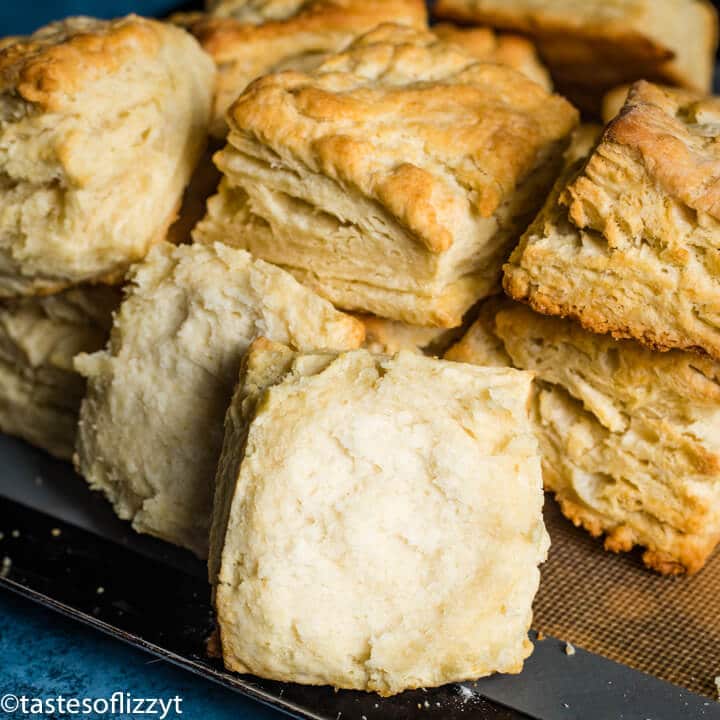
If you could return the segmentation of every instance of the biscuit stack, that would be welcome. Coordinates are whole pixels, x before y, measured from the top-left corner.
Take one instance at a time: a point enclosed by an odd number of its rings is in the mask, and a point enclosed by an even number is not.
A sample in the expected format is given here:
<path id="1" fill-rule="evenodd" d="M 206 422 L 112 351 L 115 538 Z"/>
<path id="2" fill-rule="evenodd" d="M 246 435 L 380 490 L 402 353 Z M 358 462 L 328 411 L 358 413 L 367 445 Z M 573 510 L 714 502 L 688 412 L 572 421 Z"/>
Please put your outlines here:
<path id="1" fill-rule="evenodd" d="M 648 566 L 665 574 L 691 573 L 701 569 L 720 540 L 720 411 L 718 387 L 720 372 L 717 322 L 720 298 L 717 287 L 714 240 L 720 228 L 713 198 L 715 177 L 720 168 L 716 121 L 718 101 L 642 83 L 635 84 L 619 116 L 609 124 L 587 158 L 569 166 L 505 267 L 504 286 L 510 296 L 553 318 L 542 316 L 508 300 L 485 306 L 473 329 L 445 356 L 452 359 L 533 370 L 538 378 L 533 415 L 543 453 L 545 485 L 558 499 L 565 514 L 594 535 L 606 534 L 606 548 L 625 552 L 637 544 L 645 548 L 643 559 Z"/>
<path id="2" fill-rule="evenodd" d="M 108 286 L 120 284 L 127 267 L 144 256 L 152 244 L 163 239 L 179 208 L 182 192 L 206 142 L 213 67 L 194 40 L 182 31 L 159 22 L 133 17 L 107 23 L 79 17 L 48 26 L 27 38 L 17 38 L 0 54 L 0 166 L 0 298 L 0 427 L 40 445 L 62 458 L 72 457 L 82 384 L 71 368 L 74 353 L 99 349 L 105 342 L 119 295 Z"/>
<path id="3" fill-rule="evenodd" d="M 383 695 L 501 672 L 519 672 L 532 647 L 526 635 L 548 541 L 542 519 L 543 481 L 570 518 L 620 551 L 642 544 L 648 566 L 667 574 L 698 571 L 720 539 L 720 421 L 717 263 L 717 100 L 704 99 L 715 37 L 714 18 L 700 0 L 608 3 L 441 1 L 437 11 L 448 19 L 484 23 L 524 35 L 497 34 L 491 27 L 429 26 L 420 0 L 222 0 L 164 23 L 132 17 L 110 22 L 77 19 L 51 26 L 0 51 L 3 91 L 0 107 L 0 295 L 0 426 L 69 457 L 77 428 L 75 467 L 134 527 L 207 557 L 225 665 L 275 679 L 375 691 Z M 684 87 L 668 90 L 641 81 L 608 127 L 580 126 L 574 105 L 551 90 L 553 81 L 589 112 L 613 106 L 641 76 Z M 210 134 L 225 145 L 213 156 L 220 178 L 202 162 L 187 192 L 190 211 L 167 231 Z M 674 15 L 683 7 L 703 42 L 687 43 Z M 124 297 L 111 322 L 118 284 L 125 281 Z"/>

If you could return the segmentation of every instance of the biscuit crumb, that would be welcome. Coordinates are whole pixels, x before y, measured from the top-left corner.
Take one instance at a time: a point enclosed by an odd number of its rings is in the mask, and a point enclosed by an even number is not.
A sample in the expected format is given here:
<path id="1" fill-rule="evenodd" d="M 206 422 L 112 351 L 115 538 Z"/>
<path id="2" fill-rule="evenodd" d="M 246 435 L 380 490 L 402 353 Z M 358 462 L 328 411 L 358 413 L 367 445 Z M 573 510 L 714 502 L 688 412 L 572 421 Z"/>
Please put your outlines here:
<path id="1" fill-rule="evenodd" d="M 546 638 L 545 634 L 542 631 L 538 631 L 537 634 L 537 640 L 541 642 L 545 640 Z"/>
<path id="2" fill-rule="evenodd" d="M 59 537 L 61 534 L 61 530 L 58 528 L 55 528 L 51 529 L 51 535 L 54 537 Z"/>
<path id="3" fill-rule="evenodd" d="M 463 702 L 466 702 L 474 697 L 473 691 L 465 686 L 459 685 L 459 691 Z"/>
<path id="4" fill-rule="evenodd" d="M 575 648 L 571 643 L 567 642 L 566 641 L 565 647 L 565 651 L 566 655 L 570 656 L 574 656 L 576 652 Z"/>

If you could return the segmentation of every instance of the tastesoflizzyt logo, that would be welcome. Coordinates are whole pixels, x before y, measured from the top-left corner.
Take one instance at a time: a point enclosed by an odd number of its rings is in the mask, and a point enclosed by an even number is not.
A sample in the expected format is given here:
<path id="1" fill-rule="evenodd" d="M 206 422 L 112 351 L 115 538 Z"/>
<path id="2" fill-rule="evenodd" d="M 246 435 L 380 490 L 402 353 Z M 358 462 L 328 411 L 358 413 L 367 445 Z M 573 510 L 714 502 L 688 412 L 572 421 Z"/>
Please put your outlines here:
<path id="1" fill-rule="evenodd" d="M 40 698 L 8 693 L 0 697 L 0 711 L 10 716 L 23 717 L 96 716 L 111 715 L 147 716 L 163 720 L 182 715 L 182 698 L 178 696 L 171 698 L 138 698 L 127 692 L 117 691 L 108 697 L 84 698 L 70 698 L 62 696 Z"/>

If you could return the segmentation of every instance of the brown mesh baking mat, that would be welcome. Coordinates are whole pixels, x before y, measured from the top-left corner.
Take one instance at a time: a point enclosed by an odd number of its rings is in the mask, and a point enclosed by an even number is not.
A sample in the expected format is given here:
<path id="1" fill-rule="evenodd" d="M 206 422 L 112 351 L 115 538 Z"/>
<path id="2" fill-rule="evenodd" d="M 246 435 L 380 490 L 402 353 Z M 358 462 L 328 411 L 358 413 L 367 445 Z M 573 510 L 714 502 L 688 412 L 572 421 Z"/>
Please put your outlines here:
<path id="1" fill-rule="evenodd" d="M 715 554 L 704 569 L 693 577 L 667 578 L 643 568 L 639 552 L 618 555 L 604 551 L 601 539 L 594 539 L 562 516 L 557 504 L 547 494 L 545 505 L 545 519 L 552 541 L 548 560 L 542 568 L 541 587 L 535 603 L 535 629 L 709 697 L 716 697 L 714 678 L 720 674 L 720 552 Z"/>

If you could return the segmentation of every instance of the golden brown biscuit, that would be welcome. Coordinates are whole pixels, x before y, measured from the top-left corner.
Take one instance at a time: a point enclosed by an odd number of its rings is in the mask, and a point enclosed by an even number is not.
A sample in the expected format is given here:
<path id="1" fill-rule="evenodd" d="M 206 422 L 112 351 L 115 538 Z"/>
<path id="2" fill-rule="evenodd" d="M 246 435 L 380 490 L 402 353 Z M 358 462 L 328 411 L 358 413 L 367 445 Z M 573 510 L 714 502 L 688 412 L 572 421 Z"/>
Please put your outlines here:
<path id="1" fill-rule="evenodd" d="M 279 339 L 304 349 L 324 348 L 343 349 L 357 347 L 364 339 L 362 323 L 335 310 L 328 302 L 316 296 L 282 270 L 226 245 L 174 245 L 160 242 L 132 272 L 130 289 L 115 319 L 111 341 L 105 351 L 77 357 L 75 366 L 88 380 L 88 392 L 81 409 L 76 465 L 91 486 L 104 492 L 121 518 L 132 520 L 134 528 L 188 548 L 203 557 L 207 552 L 214 474 L 222 442 L 222 421 L 232 394 L 242 356 L 254 338 L 261 334 Z"/>
<path id="2" fill-rule="evenodd" d="M 224 174 L 218 194 L 208 201 L 208 216 L 194 229 L 195 240 L 225 242 L 246 248 L 255 255 L 281 265 L 339 307 L 420 325 L 458 326 L 466 309 L 495 289 L 501 263 L 553 179 L 577 117 L 572 106 L 515 71 L 497 64 L 479 63 L 456 46 L 439 41 L 433 34 L 395 25 L 384 25 L 357 40 L 347 51 L 330 58 L 312 74 L 289 72 L 268 76 L 253 83 L 228 113 L 232 127 L 227 146 L 214 159 Z"/>
<path id="3" fill-rule="evenodd" d="M 432 26 L 432 31 L 443 40 L 460 46 L 477 59 L 484 62 L 494 62 L 516 69 L 548 90 L 552 91 L 552 83 L 548 72 L 539 59 L 535 48 L 532 43 L 522 36 L 496 33 L 491 28 L 478 28 L 460 27 L 447 22 Z"/>
<path id="4" fill-rule="evenodd" d="M 0 305 L 0 431 L 18 436 L 62 459 L 70 460 L 73 452 L 81 400 L 85 389 L 84 380 L 73 370 L 73 357 L 79 353 L 99 351 L 107 339 L 112 321 L 112 314 L 120 303 L 120 291 L 114 288 L 81 286 L 50 296 L 6 301 Z"/>
<path id="5" fill-rule="evenodd" d="M 677 348 L 703 350 L 720 360 L 720 264 L 716 239 L 720 233 L 720 99 L 710 98 L 684 103 L 676 95 L 642 82 L 635 85 L 621 113 L 608 127 L 586 163 L 576 168 L 558 184 L 535 222 L 529 227 L 505 268 L 504 286 L 510 295 L 531 304 L 537 311 L 578 318 L 589 330 L 612 333 L 616 337 L 633 337 L 657 349 Z"/>
<path id="6" fill-rule="evenodd" d="M 189 33 L 171 25 L 133 16 L 110 22 L 77 17 L 43 27 L 33 35 L 0 49 L 0 296 L 47 293 L 81 282 L 118 281 L 129 264 L 143 257 L 153 243 L 163 238 L 179 207 L 182 193 L 206 143 L 214 70 L 212 63 Z"/>
<path id="7" fill-rule="evenodd" d="M 540 55 L 549 68 L 558 90 L 583 109 L 599 116 L 602 96 L 613 87 L 641 79 L 667 83 L 706 93 L 710 91 L 717 40 L 717 19 L 712 5 L 705 0 L 621 0 L 614 2 L 603 0 L 438 0 L 435 11 L 439 17 L 486 25 L 531 36 L 537 44 Z"/>
<path id="8" fill-rule="evenodd" d="M 226 434 L 217 479 L 210 564 L 224 663 L 230 669 L 280 680 L 373 691 L 385 695 L 503 672 L 518 673 L 533 648 L 526 635 L 531 621 L 531 606 L 549 541 L 543 525 L 540 461 L 526 409 L 533 376 L 515 370 L 471 367 L 403 352 L 391 359 L 362 350 L 340 354 L 297 354 L 284 346 L 264 341 L 251 347 L 226 419 Z"/>
<path id="9" fill-rule="evenodd" d="M 299 2 L 236 2 L 214 3 L 213 16 L 185 16 L 181 21 L 198 39 L 204 50 L 215 60 L 218 71 L 211 132 L 215 137 L 222 138 L 227 134 L 226 111 L 251 81 L 267 73 L 287 70 L 310 71 L 319 65 L 327 55 L 343 49 L 355 37 L 383 22 L 392 21 L 420 28 L 427 28 L 427 15 L 424 0 L 303 0 Z"/>
<path id="10" fill-rule="evenodd" d="M 465 337 L 446 354 L 446 358 L 483 365 L 512 366 L 536 373 L 534 420 L 541 449 L 545 487 L 554 493 L 565 515 L 595 536 L 606 535 L 605 547 L 613 552 L 630 551 L 635 544 L 646 548 L 643 557 L 647 566 L 664 574 L 692 573 L 701 569 L 720 540 L 720 365 L 711 359 L 680 351 L 657 353 L 631 340 L 618 340 L 586 331 L 573 321 L 543 316 L 508 299 L 485 309 Z"/>

